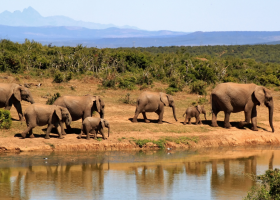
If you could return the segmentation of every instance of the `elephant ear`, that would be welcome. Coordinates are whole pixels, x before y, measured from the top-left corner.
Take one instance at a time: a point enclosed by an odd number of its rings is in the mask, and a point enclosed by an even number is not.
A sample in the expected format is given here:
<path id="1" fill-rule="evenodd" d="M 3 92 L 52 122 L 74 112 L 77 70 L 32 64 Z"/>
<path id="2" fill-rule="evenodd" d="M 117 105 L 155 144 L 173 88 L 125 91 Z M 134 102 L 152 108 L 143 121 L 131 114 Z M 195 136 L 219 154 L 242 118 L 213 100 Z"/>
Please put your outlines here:
<path id="1" fill-rule="evenodd" d="M 99 96 L 96 96 L 95 99 L 95 101 L 98 113 L 100 113 L 100 101 Z"/>
<path id="2" fill-rule="evenodd" d="M 103 129 L 105 128 L 105 123 L 104 119 L 101 119 L 100 123 Z"/>
<path id="3" fill-rule="evenodd" d="M 197 105 L 196 108 L 200 114 L 201 112 L 202 114 L 202 107 L 199 105 Z"/>
<path id="4" fill-rule="evenodd" d="M 258 102 L 257 104 L 260 105 L 264 104 L 266 91 L 265 92 L 265 88 L 261 86 L 257 86 L 255 89 L 254 94 L 255 97 Z"/>
<path id="5" fill-rule="evenodd" d="M 58 106 L 56 106 L 54 111 L 57 116 L 61 122 L 62 119 L 62 115 L 61 108 Z"/>
<path id="6" fill-rule="evenodd" d="M 169 106 L 169 104 L 168 95 L 167 95 L 164 93 L 160 92 L 159 95 L 160 93 L 160 99 L 162 103 L 163 101 L 164 106 Z"/>
<path id="7" fill-rule="evenodd" d="M 19 85 L 17 88 L 16 86 L 13 90 L 14 97 L 19 101 L 21 101 L 21 88 Z"/>

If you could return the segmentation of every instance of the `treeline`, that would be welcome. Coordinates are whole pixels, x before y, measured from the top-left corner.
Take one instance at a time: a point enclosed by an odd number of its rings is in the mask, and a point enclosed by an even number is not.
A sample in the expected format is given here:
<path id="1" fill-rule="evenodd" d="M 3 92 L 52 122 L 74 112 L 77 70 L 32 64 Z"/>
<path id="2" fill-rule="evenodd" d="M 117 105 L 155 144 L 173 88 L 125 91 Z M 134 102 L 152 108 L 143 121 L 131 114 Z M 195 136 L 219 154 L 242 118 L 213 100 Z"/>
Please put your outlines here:
<path id="1" fill-rule="evenodd" d="M 79 45 L 75 47 L 59 47 L 48 45 L 44 46 L 38 42 L 26 40 L 23 44 L 15 43 L 8 40 L 0 40 L 0 71 L 18 74 L 27 74 L 31 76 L 49 77 L 53 77 L 55 82 L 68 81 L 75 77 L 83 74 L 96 77 L 101 79 L 103 87 L 130 89 L 134 89 L 137 84 L 143 88 L 153 86 L 153 81 L 161 81 L 169 84 L 168 93 L 172 93 L 182 90 L 184 86 L 189 85 L 192 92 L 203 94 L 207 85 L 219 82 L 233 82 L 248 83 L 252 82 L 258 84 L 265 85 L 280 86 L 280 60 L 275 59 L 273 62 L 263 62 L 254 59 L 265 59 L 267 55 L 278 54 L 277 49 L 280 45 L 228 46 L 181 47 L 122 48 L 114 49 L 104 48 L 106 49 L 90 48 Z M 247 52 L 249 48 L 251 49 L 248 57 L 244 58 L 241 52 Z M 237 51 L 236 55 L 233 56 L 229 53 Z"/>
<path id="2" fill-rule="evenodd" d="M 219 45 L 215 46 L 193 46 L 179 47 L 175 46 L 167 47 L 156 47 L 140 48 L 136 48 L 142 51 L 147 51 L 153 53 L 169 53 L 186 52 L 193 56 L 216 57 L 224 58 L 231 57 L 239 58 L 244 59 L 251 58 L 257 61 L 257 62 L 261 62 L 266 63 L 264 62 L 280 63 L 280 45 L 231 45 L 227 46 L 223 45 Z"/>

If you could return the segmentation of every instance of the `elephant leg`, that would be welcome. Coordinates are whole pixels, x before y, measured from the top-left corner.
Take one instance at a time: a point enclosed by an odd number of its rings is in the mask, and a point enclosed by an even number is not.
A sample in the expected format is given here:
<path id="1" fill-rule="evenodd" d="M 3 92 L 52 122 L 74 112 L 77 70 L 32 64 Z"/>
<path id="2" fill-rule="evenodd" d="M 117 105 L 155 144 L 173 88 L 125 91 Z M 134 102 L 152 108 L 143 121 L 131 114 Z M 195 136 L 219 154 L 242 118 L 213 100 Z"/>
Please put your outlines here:
<path id="1" fill-rule="evenodd" d="M 229 122 L 230 114 L 232 113 L 228 112 L 225 111 L 224 113 L 225 113 L 224 123 L 224 127 L 226 128 L 230 128 L 231 126 Z"/>
<path id="2" fill-rule="evenodd" d="M 33 130 L 32 128 L 29 132 L 28 137 L 30 138 L 34 138 L 33 131 Z"/>
<path id="3" fill-rule="evenodd" d="M 26 138 L 26 134 L 31 131 L 34 127 L 28 126 L 26 130 L 21 133 L 21 135 L 23 139 Z"/>
<path id="4" fill-rule="evenodd" d="M 137 122 L 138 114 L 139 116 L 140 112 L 138 108 L 138 106 L 135 111 L 135 114 L 133 118 L 132 122 Z M 144 118 L 144 115 L 143 116 Z"/>
<path id="5" fill-rule="evenodd" d="M 189 116 L 188 121 L 189 126 L 191 123 L 191 118 Z"/>
<path id="6" fill-rule="evenodd" d="M 217 116 L 218 112 L 214 111 L 212 111 L 212 125 L 211 123 L 212 127 L 218 127 L 217 120 Z"/>
<path id="7" fill-rule="evenodd" d="M 146 123 L 149 123 L 151 121 L 147 119 L 146 114 L 145 112 L 142 112 L 143 117 Z"/>
<path id="8" fill-rule="evenodd" d="M 251 118 L 252 124 L 252 130 L 254 131 L 258 131 L 257 124 L 257 112 L 256 105 L 255 105 L 252 110 Z"/>
<path id="9" fill-rule="evenodd" d="M 161 124 L 163 123 L 163 119 L 164 109 L 160 110 L 162 111 L 156 112 L 159 116 L 159 118 L 158 123 Z"/>
<path id="10" fill-rule="evenodd" d="M 247 110 L 244 111 L 245 117 L 245 121 L 243 121 L 239 122 L 239 126 L 240 128 L 244 127 L 244 126 L 249 124 L 251 119 L 252 110 L 246 111 Z"/>
<path id="11" fill-rule="evenodd" d="M 102 137 L 104 140 L 107 139 L 104 135 L 103 129 L 102 128 L 98 131 L 101 133 Z"/>
<path id="12" fill-rule="evenodd" d="M 90 140 L 90 133 L 92 132 L 87 129 L 86 132 L 86 136 L 87 134 L 86 139 L 89 140 Z"/>
<path id="13" fill-rule="evenodd" d="M 49 137 L 51 131 L 53 127 L 53 124 L 49 124 L 47 128 L 46 133 L 45 139 L 50 139 L 50 135 Z"/>
<path id="14" fill-rule="evenodd" d="M 61 125 L 63 124 L 61 122 L 59 126 L 58 124 L 56 125 L 55 126 L 57 131 L 59 135 L 59 139 L 63 139 L 65 137 L 61 136 L 64 134 L 61 134 L 65 131 L 64 130 Z M 65 135 L 66 135 L 66 134 L 65 133 Z"/>
<path id="15" fill-rule="evenodd" d="M 22 109 L 20 102 L 16 102 L 14 105 L 18 113 L 19 119 L 22 123 L 23 120 L 23 116 Z"/>
<path id="16" fill-rule="evenodd" d="M 94 139 L 98 139 L 97 138 L 98 129 L 92 131 L 94 135 Z"/>
<path id="17" fill-rule="evenodd" d="M 183 124 L 186 125 L 187 121 L 187 116 L 186 116 L 184 121 Z"/>
<path id="18" fill-rule="evenodd" d="M 199 116 L 196 118 L 196 124 L 198 124 L 198 122 L 201 126 L 202 122 Z"/>

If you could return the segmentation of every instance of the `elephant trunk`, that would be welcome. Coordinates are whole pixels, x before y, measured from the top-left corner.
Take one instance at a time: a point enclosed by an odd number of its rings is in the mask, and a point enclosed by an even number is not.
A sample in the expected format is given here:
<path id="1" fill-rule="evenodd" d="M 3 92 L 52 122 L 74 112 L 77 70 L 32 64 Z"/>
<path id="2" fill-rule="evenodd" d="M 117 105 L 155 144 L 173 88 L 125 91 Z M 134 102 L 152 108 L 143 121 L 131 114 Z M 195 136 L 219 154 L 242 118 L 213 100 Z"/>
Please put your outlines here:
<path id="1" fill-rule="evenodd" d="M 173 115 L 175 120 L 178 121 L 176 117 L 176 113 L 175 106 L 172 107 L 173 111 Z"/>
<path id="2" fill-rule="evenodd" d="M 272 105 L 268 106 L 269 112 L 269 120 L 270 126 L 272 130 L 272 132 L 274 132 L 273 121 L 273 111 L 274 107 L 272 102 Z"/>
<path id="3" fill-rule="evenodd" d="M 29 96 L 28 101 L 32 104 L 36 103 L 35 102 L 32 96 Z"/>
<path id="4" fill-rule="evenodd" d="M 100 110 L 100 114 L 99 112 L 100 116 L 100 118 L 104 119 L 104 114 L 105 116 L 104 110 Z"/>
<path id="5" fill-rule="evenodd" d="M 110 126 L 108 124 L 108 138 L 109 136 L 110 130 Z"/>
<path id="6" fill-rule="evenodd" d="M 71 115 L 69 114 L 68 118 L 66 118 L 65 122 L 67 126 L 71 126 L 70 125 L 72 121 Z"/>

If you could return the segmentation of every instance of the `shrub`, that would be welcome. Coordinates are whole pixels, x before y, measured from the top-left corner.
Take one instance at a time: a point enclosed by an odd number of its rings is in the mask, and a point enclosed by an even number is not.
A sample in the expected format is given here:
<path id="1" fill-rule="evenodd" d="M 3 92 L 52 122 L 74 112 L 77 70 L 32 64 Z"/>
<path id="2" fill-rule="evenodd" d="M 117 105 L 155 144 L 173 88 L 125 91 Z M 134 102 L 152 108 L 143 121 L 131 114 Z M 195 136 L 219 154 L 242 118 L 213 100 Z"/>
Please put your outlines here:
<path id="1" fill-rule="evenodd" d="M 74 74 L 72 73 L 74 72 L 69 72 L 66 77 L 66 80 L 67 82 L 71 80 L 72 79 Z"/>
<path id="2" fill-rule="evenodd" d="M 132 90 L 136 89 L 136 78 L 132 76 L 132 77 L 121 78 L 119 79 L 119 83 L 118 87 L 122 89 L 125 89 Z"/>
<path id="3" fill-rule="evenodd" d="M 56 99 L 60 97 L 61 96 L 60 93 L 57 93 L 55 94 L 49 98 L 48 99 L 46 103 L 48 105 L 52 105 Z"/>
<path id="4" fill-rule="evenodd" d="M 0 129 L 9 129 L 11 127 L 12 121 L 11 117 L 10 112 L 9 110 L 0 109 Z"/>
<path id="5" fill-rule="evenodd" d="M 56 71 L 56 73 L 55 73 L 53 82 L 58 83 L 60 83 L 64 81 L 63 75 L 60 71 Z"/>
<path id="6" fill-rule="evenodd" d="M 104 79 L 102 82 L 102 87 L 107 88 L 111 88 L 115 89 L 116 87 L 116 83 L 115 79 L 110 80 Z"/>
<path id="7" fill-rule="evenodd" d="M 267 170 L 264 175 L 254 176 L 252 175 L 254 180 L 259 182 L 259 184 L 257 186 L 253 186 L 245 198 L 246 200 L 255 199 L 257 200 L 262 199 L 273 200 L 280 199 L 280 170 L 276 168 L 275 170 Z"/>
<path id="8" fill-rule="evenodd" d="M 206 89 L 207 83 L 201 80 L 197 80 L 199 81 L 196 81 L 190 84 L 191 93 L 195 93 L 201 95 L 205 95 L 207 94 Z"/>

